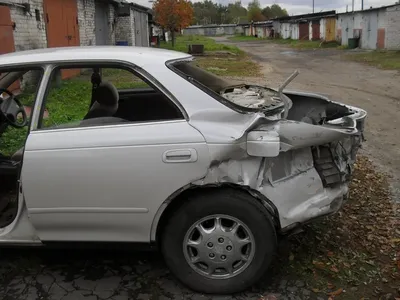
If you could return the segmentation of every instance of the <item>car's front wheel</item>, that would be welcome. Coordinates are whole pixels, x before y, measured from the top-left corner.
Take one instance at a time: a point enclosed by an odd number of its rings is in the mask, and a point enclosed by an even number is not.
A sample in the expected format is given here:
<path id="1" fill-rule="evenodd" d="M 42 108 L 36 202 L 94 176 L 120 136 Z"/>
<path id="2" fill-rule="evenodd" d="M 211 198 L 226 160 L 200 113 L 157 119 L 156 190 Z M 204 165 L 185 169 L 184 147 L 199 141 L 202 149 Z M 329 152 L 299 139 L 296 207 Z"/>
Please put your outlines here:
<path id="1" fill-rule="evenodd" d="M 193 196 L 171 215 L 163 231 L 161 245 L 162 251 L 168 266 L 178 279 L 197 292 L 224 294 L 239 292 L 254 284 L 263 274 L 270 263 L 276 248 L 276 235 L 271 217 L 260 203 L 245 192 L 233 190 L 216 190 Z"/>

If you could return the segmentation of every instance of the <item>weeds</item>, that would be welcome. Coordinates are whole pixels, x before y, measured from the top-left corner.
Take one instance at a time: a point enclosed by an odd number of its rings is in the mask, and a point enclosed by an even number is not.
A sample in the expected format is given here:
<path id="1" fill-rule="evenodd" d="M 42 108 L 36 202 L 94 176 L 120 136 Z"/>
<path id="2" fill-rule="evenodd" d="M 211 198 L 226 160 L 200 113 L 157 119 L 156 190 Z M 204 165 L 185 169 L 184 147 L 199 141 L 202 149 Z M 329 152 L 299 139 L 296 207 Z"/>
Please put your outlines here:
<path id="1" fill-rule="evenodd" d="M 345 58 L 358 62 L 365 63 L 369 65 L 375 66 L 382 69 L 396 70 L 400 70 L 400 51 L 373 51 L 369 52 L 365 52 L 348 54 Z"/>

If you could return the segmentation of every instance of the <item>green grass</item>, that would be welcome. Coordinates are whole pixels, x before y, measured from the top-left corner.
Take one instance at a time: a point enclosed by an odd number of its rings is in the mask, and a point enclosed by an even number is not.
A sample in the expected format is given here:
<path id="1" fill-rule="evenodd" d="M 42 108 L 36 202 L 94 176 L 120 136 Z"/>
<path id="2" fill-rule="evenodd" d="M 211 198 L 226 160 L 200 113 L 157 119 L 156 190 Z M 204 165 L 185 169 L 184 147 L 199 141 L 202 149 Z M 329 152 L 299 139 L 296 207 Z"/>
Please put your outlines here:
<path id="1" fill-rule="evenodd" d="M 260 66 L 246 57 L 210 57 L 206 58 L 198 58 L 197 61 L 198 66 L 210 72 L 220 76 L 230 76 L 249 77 L 253 77 L 260 76 Z"/>
<path id="2" fill-rule="evenodd" d="M 206 56 L 197 58 L 197 64 L 202 68 L 210 72 L 220 76 L 260 76 L 260 69 L 259 65 L 250 60 L 248 56 L 236 46 L 221 44 L 210 38 L 202 36 L 177 36 L 175 48 L 172 48 L 172 43 L 161 43 L 161 48 L 171 49 L 183 52 L 187 52 L 189 44 L 203 44 L 205 48 Z M 233 53 L 235 55 L 230 55 L 229 53 Z M 222 52 L 229 52 L 227 53 L 220 53 Z"/>
<path id="3" fill-rule="evenodd" d="M 202 36 L 176 36 L 175 47 L 172 47 L 171 41 L 167 42 L 161 42 L 160 47 L 166 49 L 178 51 L 188 53 L 188 46 L 192 44 L 204 44 L 204 50 L 207 52 L 226 51 L 231 52 L 237 54 L 244 54 L 238 47 L 231 45 L 227 45 L 216 43 L 216 41 L 210 38 Z"/>
<path id="4" fill-rule="evenodd" d="M 306 49 L 327 48 L 337 48 L 340 46 L 335 42 L 327 42 L 317 41 L 303 40 L 283 39 L 272 39 L 268 41 L 270 41 L 274 43 L 283 44 L 298 49 Z"/>
<path id="5" fill-rule="evenodd" d="M 400 70 L 400 51 L 374 51 L 370 52 L 354 53 L 346 55 L 347 59 L 359 62 L 378 67 L 378 68 L 392 70 Z"/>
<path id="6" fill-rule="evenodd" d="M 229 40 L 236 41 L 248 41 L 261 40 L 265 40 L 268 38 L 261 38 L 252 36 L 236 35 L 235 36 L 229 37 L 228 38 Z"/>

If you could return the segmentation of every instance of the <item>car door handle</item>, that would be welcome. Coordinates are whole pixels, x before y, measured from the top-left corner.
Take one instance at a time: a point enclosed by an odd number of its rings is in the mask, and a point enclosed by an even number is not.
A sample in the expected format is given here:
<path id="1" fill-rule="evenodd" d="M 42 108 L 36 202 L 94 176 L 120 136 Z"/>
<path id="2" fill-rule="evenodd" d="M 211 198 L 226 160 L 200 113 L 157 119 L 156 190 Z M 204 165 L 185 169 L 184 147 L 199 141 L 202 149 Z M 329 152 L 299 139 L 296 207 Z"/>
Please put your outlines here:
<path id="1" fill-rule="evenodd" d="M 189 148 L 187 149 L 176 149 L 165 151 L 162 158 L 163 162 L 168 163 L 183 163 L 196 162 L 198 157 L 197 155 L 197 151 L 195 149 Z"/>

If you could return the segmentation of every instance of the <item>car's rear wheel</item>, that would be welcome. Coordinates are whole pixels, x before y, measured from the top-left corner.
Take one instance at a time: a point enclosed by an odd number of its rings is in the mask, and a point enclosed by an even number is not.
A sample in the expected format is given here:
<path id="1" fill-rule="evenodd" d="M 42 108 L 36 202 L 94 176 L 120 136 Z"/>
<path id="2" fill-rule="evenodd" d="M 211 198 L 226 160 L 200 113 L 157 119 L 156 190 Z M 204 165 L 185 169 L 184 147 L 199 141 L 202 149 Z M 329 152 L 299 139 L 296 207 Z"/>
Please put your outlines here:
<path id="1" fill-rule="evenodd" d="M 191 197 L 170 216 L 162 233 L 161 248 L 167 265 L 179 280 L 194 290 L 205 293 L 227 294 L 241 291 L 252 285 L 261 277 L 268 267 L 276 249 L 276 234 L 271 217 L 262 205 L 255 199 L 245 192 L 222 189 L 200 194 Z"/>

